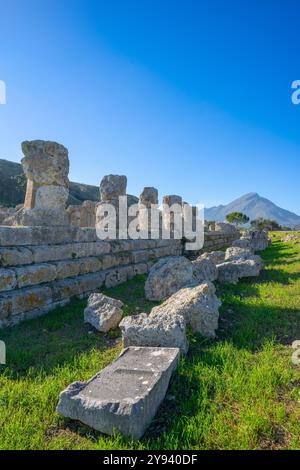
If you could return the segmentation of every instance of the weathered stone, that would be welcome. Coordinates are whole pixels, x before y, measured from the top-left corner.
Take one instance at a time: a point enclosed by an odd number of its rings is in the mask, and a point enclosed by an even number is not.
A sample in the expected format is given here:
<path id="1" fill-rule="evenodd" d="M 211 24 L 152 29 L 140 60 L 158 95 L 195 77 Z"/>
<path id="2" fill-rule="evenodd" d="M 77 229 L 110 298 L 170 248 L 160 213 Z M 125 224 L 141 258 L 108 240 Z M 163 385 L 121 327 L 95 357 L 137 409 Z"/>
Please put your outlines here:
<path id="1" fill-rule="evenodd" d="M 127 437 L 135 439 L 141 438 L 151 421 L 165 396 L 171 376 L 177 365 L 179 356 L 179 349 L 155 348 L 129 348 L 124 350 L 115 362 L 107 367 L 87 382 L 75 382 L 60 394 L 59 401 L 57 408 L 58 413 L 65 417 L 77 420 L 98 431 L 108 434 L 113 434 L 117 431 Z"/>
<path id="2" fill-rule="evenodd" d="M 188 345 L 186 335 L 186 323 L 184 317 L 181 315 L 174 314 L 158 315 L 148 315 L 144 312 L 139 314 L 123 318 L 119 326 L 121 327 L 123 341 L 125 347 L 132 346 L 170 347 L 178 347 L 184 353 L 186 353 L 188 349 Z"/>
<path id="3" fill-rule="evenodd" d="M 198 258 L 203 259 L 207 259 L 211 261 L 216 265 L 221 263 L 225 261 L 225 252 L 223 251 L 213 251 L 211 252 L 206 252 L 199 256 L 201 257 Z"/>
<path id="4" fill-rule="evenodd" d="M 32 251 L 28 249 L 23 247 L 18 247 L 10 248 L 0 247 L 0 266 L 14 266 L 31 264 L 33 261 L 33 256 Z"/>
<path id="5" fill-rule="evenodd" d="M 127 177 L 124 175 L 107 175 L 103 177 L 103 178 L 100 184 L 100 195 L 101 201 L 108 201 L 116 199 L 120 196 L 126 196 Z"/>
<path id="6" fill-rule="evenodd" d="M 36 207 L 29 210 L 26 209 L 22 210 L 19 221 L 20 225 L 32 227 L 35 226 L 41 227 L 42 226 L 64 226 L 68 225 L 68 216 L 66 210 L 57 209 L 53 209 Z"/>
<path id="7" fill-rule="evenodd" d="M 216 224 L 215 222 L 215 226 L 214 230 L 217 232 L 221 231 L 225 233 L 238 233 L 238 232 L 235 226 L 231 224 L 227 223 L 225 223 L 217 222 Z"/>
<path id="8" fill-rule="evenodd" d="M 158 191 L 156 188 L 152 187 L 145 187 L 140 195 L 139 202 L 148 208 L 152 206 L 150 205 L 154 205 L 158 204 Z"/>
<path id="9" fill-rule="evenodd" d="M 22 143 L 22 150 L 25 156 L 21 161 L 25 175 L 29 180 L 41 185 L 52 185 L 68 187 L 68 179 L 69 167 L 68 150 L 63 146 L 55 142 L 37 140 L 33 141 L 26 141 Z"/>
<path id="10" fill-rule="evenodd" d="M 3 291 L 7 291 L 11 290 L 15 288 L 17 283 L 16 280 L 16 276 L 14 271 L 9 269 L 0 269 L 0 292 Z"/>
<path id="11" fill-rule="evenodd" d="M 218 272 L 216 266 L 211 260 L 207 259 L 204 259 L 198 258 L 194 261 L 192 261 L 193 269 L 193 276 L 194 280 L 198 283 L 200 283 L 208 281 L 212 281 L 216 280 L 218 276 Z"/>
<path id="12" fill-rule="evenodd" d="M 122 318 L 123 312 L 122 310 L 123 304 L 120 300 L 114 299 L 105 295 L 101 293 L 94 293 L 90 295 L 88 300 L 88 304 L 84 311 L 84 321 L 91 324 L 96 329 L 105 333 L 112 329 L 116 328 L 119 324 Z"/>
<path id="13" fill-rule="evenodd" d="M 246 249 L 251 249 L 250 244 L 250 240 L 242 237 L 242 238 L 236 240 L 232 242 L 232 246 L 234 247 L 238 247 Z"/>
<path id="14" fill-rule="evenodd" d="M 82 295 L 83 294 L 89 293 L 101 288 L 103 285 L 105 281 L 105 272 L 96 272 L 98 273 L 93 273 L 80 276 L 79 275 L 76 279 L 77 284 L 78 282 L 79 291 Z"/>
<path id="15" fill-rule="evenodd" d="M 67 188 L 63 186 L 56 186 L 52 185 L 50 186 L 42 186 L 38 189 L 36 193 L 35 208 L 40 209 L 61 209 L 61 210 L 65 209 L 66 204 L 69 196 L 69 192 Z"/>
<path id="16" fill-rule="evenodd" d="M 106 288 L 109 288 L 114 287 L 125 282 L 130 279 L 134 277 L 135 273 L 134 272 L 133 266 L 123 266 L 125 267 L 121 267 L 110 270 L 107 272 L 105 280 L 105 284 Z"/>
<path id="17" fill-rule="evenodd" d="M 206 283 L 181 289 L 159 306 L 152 309 L 150 317 L 156 316 L 158 319 L 166 315 L 171 316 L 183 316 L 188 324 L 190 324 L 194 332 L 199 332 L 204 336 L 214 338 L 215 336 L 215 331 L 218 327 L 219 314 L 218 310 L 221 305 L 220 301 L 217 297 L 214 285 L 210 282 L 206 282 Z"/>
<path id="18" fill-rule="evenodd" d="M 43 286 L 39 287 L 20 289 L 16 290 L 9 294 L 7 294 L 7 298 L 11 299 L 12 305 L 12 315 L 20 314 L 34 309 L 39 308 L 52 303 L 52 294 L 51 289 L 47 286 Z"/>
<path id="19" fill-rule="evenodd" d="M 162 258 L 151 268 L 145 286 L 145 294 L 147 299 L 159 301 L 165 299 L 177 291 L 193 279 L 193 266 L 191 262 L 182 256 L 174 257 Z"/>
<path id="20" fill-rule="evenodd" d="M 12 312 L 12 302 L 10 298 L 0 297 L 0 327 L 1 325 L 1 321 L 2 321 L 10 316 Z"/>
<path id="21" fill-rule="evenodd" d="M 247 277 L 254 277 L 259 275 L 263 265 L 262 259 L 259 256 L 253 255 L 245 259 L 236 260 L 230 261 L 217 265 L 218 271 L 218 281 L 222 283 L 231 283 L 236 284 L 240 278 Z"/>
<path id="22" fill-rule="evenodd" d="M 48 264 L 41 264 L 39 265 L 32 265 L 16 269 L 17 281 L 19 289 L 20 288 L 52 281 L 56 278 L 56 269 L 54 265 Z"/>
<path id="23" fill-rule="evenodd" d="M 55 263 L 56 269 L 56 278 L 58 279 L 62 279 L 76 276 L 80 274 L 80 266 L 81 268 L 80 262 L 76 260 L 76 261 L 67 260 L 65 261 L 61 261 L 57 263 Z"/>
<path id="24" fill-rule="evenodd" d="M 95 257 L 90 257 L 86 258 L 83 258 L 79 260 L 80 268 L 80 274 L 84 274 L 91 273 L 95 272 L 100 271 L 101 267 L 101 262 Z"/>
<path id="25" fill-rule="evenodd" d="M 247 259 L 248 257 L 253 255 L 253 251 L 251 249 L 247 248 L 242 248 L 234 246 L 233 247 L 229 247 L 226 251 L 225 256 L 225 261 L 232 260 Z"/>

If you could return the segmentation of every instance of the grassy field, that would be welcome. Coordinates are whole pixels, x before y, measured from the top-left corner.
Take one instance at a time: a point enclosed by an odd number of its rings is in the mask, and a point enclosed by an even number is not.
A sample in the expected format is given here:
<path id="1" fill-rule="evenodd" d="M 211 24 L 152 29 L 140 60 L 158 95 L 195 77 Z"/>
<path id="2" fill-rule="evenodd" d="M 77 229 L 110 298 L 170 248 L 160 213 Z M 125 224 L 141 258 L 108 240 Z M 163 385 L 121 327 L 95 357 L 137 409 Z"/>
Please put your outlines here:
<path id="1" fill-rule="evenodd" d="M 262 254 L 267 267 L 258 279 L 245 280 L 237 285 L 218 286 L 218 293 L 223 302 L 220 314 L 220 325 L 216 342 L 191 335 L 189 354 L 181 359 L 180 365 L 172 380 L 167 396 L 156 417 L 142 440 L 138 442 L 127 441 L 120 436 L 109 437 L 93 431 L 79 423 L 61 418 L 55 412 L 59 392 L 74 380 L 86 380 L 117 357 L 122 347 L 117 331 L 105 337 L 92 331 L 83 322 L 84 301 L 76 301 L 43 317 L 0 332 L 0 338 L 7 344 L 7 366 L 0 366 L 0 449 L 300 449 L 300 367 L 291 363 L 291 341 L 300 338 L 300 243 L 281 243 L 282 234 L 274 234 L 274 243 Z M 124 285 L 107 291 L 112 296 L 120 299 L 126 303 L 126 314 L 150 310 L 153 304 L 145 300 L 143 288 L 145 277 L 140 277 Z"/>

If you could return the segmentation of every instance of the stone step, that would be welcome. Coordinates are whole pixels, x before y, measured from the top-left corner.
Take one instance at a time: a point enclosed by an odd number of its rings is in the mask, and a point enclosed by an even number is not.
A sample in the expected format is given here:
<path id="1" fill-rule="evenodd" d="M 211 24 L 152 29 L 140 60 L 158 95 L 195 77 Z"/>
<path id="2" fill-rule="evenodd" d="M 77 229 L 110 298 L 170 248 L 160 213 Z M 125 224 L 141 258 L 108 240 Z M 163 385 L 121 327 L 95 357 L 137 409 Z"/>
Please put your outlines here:
<path id="1" fill-rule="evenodd" d="M 165 396 L 172 373 L 177 367 L 179 356 L 179 348 L 128 347 L 124 350 L 116 361 L 101 371 L 87 382 L 75 382 L 60 394 L 57 412 L 62 416 L 80 421 L 98 431 L 108 434 L 112 434 L 116 431 L 127 437 L 135 439 L 141 438 L 157 411 Z"/>

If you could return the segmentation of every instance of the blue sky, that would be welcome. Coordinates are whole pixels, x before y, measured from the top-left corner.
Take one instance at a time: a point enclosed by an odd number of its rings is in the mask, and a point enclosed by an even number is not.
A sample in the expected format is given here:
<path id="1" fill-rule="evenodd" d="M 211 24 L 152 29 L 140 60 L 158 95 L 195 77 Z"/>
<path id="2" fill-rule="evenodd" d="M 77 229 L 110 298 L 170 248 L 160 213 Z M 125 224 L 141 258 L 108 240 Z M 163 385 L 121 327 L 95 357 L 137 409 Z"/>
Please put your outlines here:
<path id="1" fill-rule="evenodd" d="M 226 0 L 221 1 L 169 0 L 114 0 L 100 1 L 0 0 L 0 79 L 7 83 L 7 104 L 0 107 L 0 158 L 17 161 L 21 159 L 20 141 L 39 138 L 58 141 L 69 148 L 72 180 L 98 185 L 103 175 L 112 173 L 128 175 L 128 193 L 138 194 L 144 186 L 156 186 L 161 194 L 179 194 L 192 203 L 202 202 L 207 206 L 228 202 L 247 192 L 257 192 L 285 208 L 300 213 L 299 170 L 300 144 L 300 106 L 291 104 L 291 82 L 300 78 L 299 42 L 300 4 L 297 0 Z"/>

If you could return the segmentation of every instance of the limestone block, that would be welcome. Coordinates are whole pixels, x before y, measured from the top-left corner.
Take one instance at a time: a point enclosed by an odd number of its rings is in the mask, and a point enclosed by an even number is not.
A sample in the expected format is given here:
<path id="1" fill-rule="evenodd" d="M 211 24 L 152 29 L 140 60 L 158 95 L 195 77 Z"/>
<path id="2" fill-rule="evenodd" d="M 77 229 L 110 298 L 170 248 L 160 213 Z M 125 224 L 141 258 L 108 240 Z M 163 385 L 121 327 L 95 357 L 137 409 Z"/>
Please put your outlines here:
<path id="1" fill-rule="evenodd" d="M 0 247 L 0 266 L 15 266 L 31 264 L 33 261 L 33 255 L 31 250 L 23 247 L 18 247 L 10 248 Z"/>
<path id="2" fill-rule="evenodd" d="M 75 260 L 77 261 L 65 260 L 67 261 L 61 261 L 55 264 L 56 270 L 56 274 L 57 272 L 56 278 L 60 280 L 65 278 L 72 277 L 76 276 L 80 274 L 81 265 L 79 261 Z"/>
<path id="3" fill-rule="evenodd" d="M 0 292 L 4 291 L 8 291 L 13 289 L 15 288 L 17 283 L 16 278 L 15 272 L 13 270 L 7 269 L 0 269 Z"/>
<path id="4" fill-rule="evenodd" d="M 115 268 L 107 272 L 105 280 L 105 284 L 106 288 L 109 288 L 114 287 L 125 282 L 135 276 L 133 266 L 125 266 L 123 267 Z"/>
<path id="5" fill-rule="evenodd" d="M 193 264 L 183 256 L 177 257 L 161 258 L 150 270 L 145 286 L 145 294 L 147 299 L 157 301 L 165 299 L 177 291 L 193 279 Z"/>
<path id="6" fill-rule="evenodd" d="M 35 207 L 38 209 L 58 209 L 62 210 L 65 209 L 66 205 L 69 195 L 69 191 L 66 187 L 62 186 L 56 186 L 50 185 L 52 186 L 42 186 L 37 189 L 35 203 Z"/>
<path id="7" fill-rule="evenodd" d="M 32 265 L 20 268 L 16 268 L 16 272 L 18 287 L 21 288 L 46 282 L 50 282 L 56 279 L 56 269 L 54 265 L 48 264 L 40 264 L 38 265 Z"/>
<path id="8" fill-rule="evenodd" d="M 212 281 L 216 280 L 218 276 L 218 272 L 216 266 L 211 260 L 207 259 L 204 259 L 198 258 L 194 261 L 192 261 L 193 269 L 193 276 L 194 280 L 198 283 L 200 283 L 208 281 Z"/>
<path id="9" fill-rule="evenodd" d="M 215 332 L 218 328 L 219 310 L 221 303 L 216 295 L 216 290 L 214 286 L 210 281 L 202 284 L 181 289 L 159 306 L 152 309 L 150 316 L 157 316 L 157 318 L 167 315 L 179 315 L 184 317 L 187 323 L 191 325 L 193 331 L 198 332 L 207 337 L 214 338 L 215 336 Z"/>
<path id="10" fill-rule="evenodd" d="M 116 328 L 119 324 L 122 318 L 123 314 L 122 308 L 124 304 L 119 300 L 109 297 L 101 293 L 92 293 L 89 297 L 87 306 L 84 311 L 84 321 L 92 325 L 97 330 L 105 333 L 112 329 Z"/>
<path id="11" fill-rule="evenodd" d="M 12 303 L 12 315 L 20 314 L 32 310 L 36 308 L 40 308 L 52 302 L 52 294 L 51 289 L 47 286 L 42 286 L 40 287 L 21 289 L 16 290 L 9 294 L 7 294 L 9 299 L 11 299 Z"/>
<path id="12" fill-rule="evenodd" d="M 78 262 L 80 265 L 80 274 L 86 274 L 95 272 L 100 271 L 101 267 L 101 263 L 100 260 L 95 257 L 90 257 L 86 258 L 81 258 Z"/>
<path id="13" fill-rule="evenodd" d="M 53 302 L 59 302 L 63 300 L 70 299 L 75 296 L 81 295 L 82 291 L 82 290 L 79 285 L 78 278 L 74 278 L 76 279 L 67 279 L 61 280 L 54 282 L 51 286 L 52 296 Z"/>
<path id="14" fill-rule="evenodd" d="M 0 295 L 0 319 L 1 321 L 7 318 L 11 315 L 12 311 L 12 301 L 10 298 L 2 297 Z"/>
<path id="15" fill-rule="evenodd" d="M 174 314 L 170 315 L 147 315 L 145 312 L 140 314 L 126 317 L 124 317 L 119 326 L 121 328 L 124 347 L 133 346 L 162 347 L 171 347 L 178 348 L 184 353 L 186 353 L 188 349 L 188 345 L 186 335 L 186 323 L 183 316 Z"/>
<path id="16" fill-rule="evenodd" d="M 127 177 L 123 175 L 107 175 L 103 177 L 103 178 L 100 184 L 100 193 L 101 201 L 108 201 L 116 199 L 120 196 L 126 195 Z"/>
<path id="17" fill-rule="evenodd" d="M 149 425 L 165 396 L 171 376 L 177 366 L 179 355 L 178 349 L 154 348 L 129 348 L 122 352 L 118 359 L 87 382 L 75 382 L 60 394 L 57 412 L 63 416 L 80 421 L 98 431 L 112 435 L 118 432 L 129 438 L 140 439 Z"/>
<path id="18" fill-rule="evenodd" d="M 103 272 L 96 272 L 98 273 L 93 273 L 80 276 L 77 277 L 76 280 L 78 284 L 80 294 L 85 294 L 90 292 L 95 291 L 103 286 L 105 279 L 105 273 Z"/>

